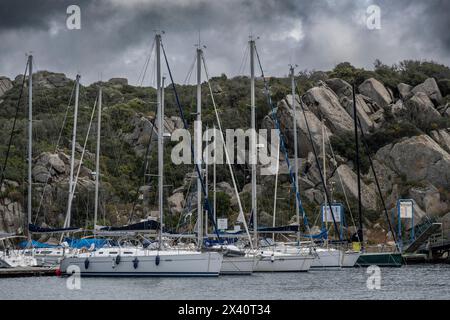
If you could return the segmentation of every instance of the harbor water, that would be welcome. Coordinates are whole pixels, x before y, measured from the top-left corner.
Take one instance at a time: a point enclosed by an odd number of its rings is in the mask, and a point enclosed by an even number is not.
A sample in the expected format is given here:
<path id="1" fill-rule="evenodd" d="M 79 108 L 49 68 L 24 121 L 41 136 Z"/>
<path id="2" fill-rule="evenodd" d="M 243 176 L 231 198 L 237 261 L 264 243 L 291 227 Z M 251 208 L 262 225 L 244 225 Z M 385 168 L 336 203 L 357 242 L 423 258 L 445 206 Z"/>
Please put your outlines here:
<path id="1" fill-rule="evenodd" d="M 256 273 L 250 276 L 223 276 L 216 278 L 80 278 L 80 289 L 68 289 L 67 282 L 71 280 L 66 277 L 41 277 L 0 279 L 0 299 L 88 299 L 132 299 L 193 300 L 197 299 L 258 300 L 323 299 L 327 300 L 334 299 L 359 300 L 364 299 L 450 299 L 450 265 L 413 265 L 400 268 L 380 268 L 379 288 L 373 280 L 374 271 L 363 268 L 319 271 L 314 270 L 306 273 Z"/>

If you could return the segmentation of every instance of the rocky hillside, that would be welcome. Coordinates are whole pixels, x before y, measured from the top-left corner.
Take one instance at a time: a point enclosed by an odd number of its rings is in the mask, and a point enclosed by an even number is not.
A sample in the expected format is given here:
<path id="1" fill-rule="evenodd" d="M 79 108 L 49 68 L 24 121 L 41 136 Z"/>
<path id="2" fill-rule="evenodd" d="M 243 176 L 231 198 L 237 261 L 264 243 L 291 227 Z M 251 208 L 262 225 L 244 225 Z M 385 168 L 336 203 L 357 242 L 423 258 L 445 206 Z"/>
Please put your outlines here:
<path id="1" fill-rule="evenodd" d="M 293 149 L 292 122 L 293 108 L 297 108 L 297 120 L 301 175 L 300 184 L 302 200 L 310 222 L 319 225 L 318 211 L 324 197 L 305 122 L 306 115 L 312 134 L 313 141 L 322 158 L 322 124 L 331 143 L 326 144 L 327 179 L 335 200 L 346 204 L 348 224 L 357 223 L 356 204 L 357 187 L 354 167 L 353 102 L 351 83 L 356 83 L 358 114 L 388 210 L 394 209 L 398 198 L 409 198 L 415 200 L 417 220 L 426 215 L 450 220 L 450 68 L 431 62 L 405 61 L 397 65 L 387 66 L 377 61 L 373 71 L 358 69 L 347 63 L 340 64 L 330 72 L 302 72 L 297 81 L 305 106 L 305 117 L 300 108 L 298 95 L 293 107 L 288 78 L 270 78 L 270 85 L 290 157 Z M 156 208 L 156 157 L 154 120 L 156 95 L 154 89 L 130 86 L 126 79 L 117 78 L 100 84 L 104 87 L 104 113 L 102 125 L 100 223 L 115 224 L 139 219 L 153 214 Z M 62 74 L 39 72 L 34 75 L 35 120 L 34 124 L 33 219 L 40 225 L 61 226 L 64 220 L 67 199 L 72 108 L 67 109 L 74 82 Z M 20 232 L 25 218 L 26 180 L 26 94 L 19 106 L 19 115 L 0 196 L 0 231 Z M 248 128 L 250 123 L 249 96 L 249 80 L 246 76 L 228 79 L 224 75 L 212 79 L 216 101 L 220 108 L 223 128 Z M 192 194 L 193 166 L 174 166 L 169 159 L 174 142 L 166 141 L 166 174 L 167 226 L 174 228 L 183 224 L 182 213 L 195 207 L 196 201 Z M 88 226 L 92 224 L 96 126 L 94 121 L 83 162 L 72 213 L 74 226 Z M 381 237 L 386 234 L 386 224 L 365 148 L 362 143 L 363 200 L 365 223 Z M 23 77 L 19 76 L 14 81 L 0 76 L 0 158 L 3 165 Z M 281 158 L 278 191 L 277 224 L 291 223 L 295 208 L 295 199 L 291 189 L 285 161 Z M 237 215 L 237 202 L 226 166 L 218 166 L 218 215 L 232 218 Z M 77 160 L 80 157 L 99 83 L 81 87 Z M 272 224 L 274 176 L 261 176 L 258 180 L 260 221 L 264 224 Z M 257 81 L 257 123 L 260 128 L 274 128 L 263 91 L 263 81 Z M 165 131 L 171 132 L 182 125 L 171 90 L 166 89 Z M 245 210 L 249 212 L 250 200 L 249 165 L 236 165 L 235 170 Z M 177 86 L 190 125 L 195 117 L 195 87 Z M 205 83 L 203 92 L 205 104 L 203 116 L 205 126 L 213 127 L 215 118 Z M 145 155 L 149 163 L 145 167 Z"/>

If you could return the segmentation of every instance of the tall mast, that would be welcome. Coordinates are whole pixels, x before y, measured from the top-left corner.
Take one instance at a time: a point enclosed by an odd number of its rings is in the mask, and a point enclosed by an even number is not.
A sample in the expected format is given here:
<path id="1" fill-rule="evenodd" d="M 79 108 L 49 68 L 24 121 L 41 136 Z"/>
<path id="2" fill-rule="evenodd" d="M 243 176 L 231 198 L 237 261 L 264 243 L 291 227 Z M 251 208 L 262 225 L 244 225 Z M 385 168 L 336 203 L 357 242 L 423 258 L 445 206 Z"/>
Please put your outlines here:
<path id="1" fill-rule="evenodd" d="M 197 52 L 197 113 L 197 117 L 196 119 L 197 125 L 195 128 L 196 150 L 196 163 L 201 171 L 202 165 L 201 161 L 202 137 L 202 127 L 201 120 L 202 122 L 201 114 L 202 110 L 201 99 L 201 60 L 202 52 L 199 41 Z M 203 220 L 202 197 L 202 188 L 201 175 L 199 175 L 197 179 L 197 202 L 198 220 L 197 224 L 198 230 L 198 246 L 201 247 L 203 242 Z"/>
<path id="2" fill-rule="evenodd" d="M 294 146 L 294 167 L 295 189 L 297 193 L 299 189 L 298 168 L 298 146 L 297 127 L 297 123 L 295 93 L 295 70 L 294 66 L 290 66 L 291 84 L 291 88 L 293 115 L 293 124 Z M 295 198 L 296 200 L 296 221 L 298 226 L 300 226 L 300 206 L 298 198 L 296 194 Z M 297 234 L 297 241 L 300 242 L 300 227 Z"/>
<path id="3" fill-rule="evenodd" d="M 209 189 L 208 172 L 208 164 L 209 163 L 205 162 L 205 196 L 208 200 L 209 193 Z M 205 234 L 207 237 L 208 233 L 208 214 L 210 213 L 205 210 Z M 206 127 L 206 132 L 207 136 L 206 138 L 208 142 L 209 140 L 208 127 Z"/>
<path id="4" fill-rule="evenodd" d="M 32 100 L 32 92 L 33 94 L 32 85 L 32 79 L 33 67 L 32 65 L 33 61 L 33 57 L 31 54 L 28 58 L 29 70 L 29 103 L 28 134 L 28 186 L 27 211 L 28 215 L 27 224 L 27 231 L 31 222 L 32 214 L 32 130 L 33 126 L 32 121 L 33 123 Z M 28 240 L 31 240 L 31 234 L 32 233 L 28 232 Z M 25 81 L 25 78 L 22 80 Z"/>
<path id="5" fill-rule="evenodd" d="M 251 161 L 251 184 L 252 188 L 251 197 L 251 208 L 253 217 L 254 239 L 254 244 L 256 249 L 258 246 L 258 234 L 257 230 L 258 226 L 257 211 L 257 201 L 256 178 L 256 163 L 257 159 L 256 122 L 255 94 L 255 75 L 254 60 L 255 42 L 252 37 L 249 42 L 250 48 L 250 63 L 251 85 L 251 128 L 250 151 L 250 155 L 249 159 L 254 161 Z"/>
<path id="6" fill-rule="evenodd" d="M 95 191 L 94 224 L 94 231 L 95 231 L 97 223 L 98 217 L 98 209 L 99 193 L 99 189 L 100 167 L 100 150 L 101 124 L 102 102 L 102 88 L 100 85 L 99 90 L 99 101 L 98 105 L 97 128 L 97 138 L 96 161 L 96 172 Z"/>
<path id="7" fill-rule="evenodd" d="M 162 102 L 161 67 L 161 47 L 161 35 L 157 33 L 155 37 L 156 47 L 156 69 L 157 97 L 157 112 L 158 134 L 158 198 L 160 222 L 159 237 L 159 248 L 160 250 L 162 245 L 163 219 L 163 185 L 164 181 L 163 160 L 163 141 L 164 137 L 163 136 L 164 131 L 163 120 L 164 117 L 162 107 L 163 109 Z"/>
<path id="8" fill-rule="evenodd" d="M 215 225 L 217 225 L 216 206 L 216 156 L 214 157 L 213 170 L 213 216 Z M 216 133 L 216 129 L 214 124 L 214 141 L 213 143 L 215 152 L 216 154 L 216 140 L 217 138 Z"/>
<path id="9" fill-rule="evenodd" d="M 326 162 L 325 140 L 325 128 L 323 116 L 321 120 L 322 132 L 322 142 L 323 162 L 323 173 L 324 185 L 326 189 L 327 183 Z M 324 203 L 324 212 L 327 212 L 328 199 L 327 198 L 327 192 L 325 192 Z M 328 217 L 326 213 L 325 215 L 325 226 L 328 231 Z M 334 215 L 333 211 L 330 213 Z M 327 240 L 327 244 L 328 246 L 328 242 Z"/>
<path id="10" fill-rule="evenodd" d="M 72 138 L 72 144 L 71 161 L 70 166 L 69 189 L 69 193 L 68 206 L 67 210 L 65 223 L 64 227 L 70 227 L 71 223 L 71 211 L 72 203 L 74 195 L 74 168 L 75 154 L 75 150 L 77 131 L 78 106 L 79 102 L 79 85 L 80 75 L 77 75 L 76 78 L 75 101 L 74 112 L 74 118 Z"/>
<path id="11" fill-rule="evenodd" d="M 362 247 L 363 245 L 363 235 L 362 212 L 361 190 L 360 171 L 360 166 L 359 151 L 358 132 L 357 119 L 358 119 L 357 115 L 356 96 L 355 90 L 355 86 L 354 83 L 352 86 L 353 98 L 354 124 L 355 144 L 355 148 L 356 156 L 355 158 L 357 173 L 358 199 L 358 203 L 359 225 L 359 229 L 357 233 Z"/>

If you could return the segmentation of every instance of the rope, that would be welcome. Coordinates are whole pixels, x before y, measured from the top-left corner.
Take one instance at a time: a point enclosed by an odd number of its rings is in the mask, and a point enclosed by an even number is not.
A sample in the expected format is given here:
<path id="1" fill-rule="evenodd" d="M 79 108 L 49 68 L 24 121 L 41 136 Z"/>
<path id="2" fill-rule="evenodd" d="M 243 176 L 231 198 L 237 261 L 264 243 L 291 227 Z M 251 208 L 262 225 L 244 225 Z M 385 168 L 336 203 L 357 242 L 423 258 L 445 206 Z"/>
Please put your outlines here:
<path id="1" fill-rule="evenodd" d="M 290 163 L 287 150 L 281 130 L 280 125 L 277 118 L 275 108 L 272 101 L 269 89 L 260 60 L 259 54 L 255 45 L 255 50 L 258 63 L 261 71 L 261 75 L 263 79 L 264 83 L 265 91 L 267 98 L 267 102 L 272 111 L 271 115 L 274 122 L 280 138 L 280 144 L 284 154 L 287 165 L 289 170 L 289 174 L 293 190 L 296 195 L 298 201 L 299 208 L 302 213 L 303 220 L 309 234 L 311 234 L 309 225 L 307 217 L 304 209 L 302 203 L 299 192 L 295 184 L 295 180 Z"/>
<path id="2" fill-rule="evenodd" d="M 239 210 L 239 214 L 238 221 L 243 223 L 250 242 L 251 246 L 253 250 L 252 240 L 248 228 L 243 210 L 242 205 L 237 187 L 237 186 L 228 151 L 225 141 L 221 123 L 217 109 L 209 76 L 205 58 L 202 53 L 202 59 L 205 71 L 205 73 L 208 85 L 215 114 L 217 122 L 225 153 L 227 163 L 229 168 L 230 174 L 235 192 L 238 202 Z"/>
<path id="3" fill-rule="evenodd" d="M 305 122 L 307 129 L 310 143 L 313 150 L 317 168 L 318 168 L 322 184 L 324 188 L 325 194 L 327 199 L 330 199 L 327 188 L 325 184 L 325 182 L 322 170 L 319 162 L 317 153 L 312 137 L 308 121 L 307 119 L 305 110 L 303 104 L 303 100 L 301 96 L 300 101 L 300 105 L 304 116 Z M 342 240 L 340 232 L 336 222 L 332 208 L 330 203 L 328 203 L 329 208 L 332 214 L 333 223 L 335 228 L 336 233 L 339 235 L 339 240 Z"/>
<path id="4" fill-rule="evenodd" d="M 344 187 L 343 183 L 342 178 L 338 170 L 336 170 L 336 172 L 338 176 L 341 187 L 343 191 L 346 204 L 349 211 L 350 215 L 353 225 L 354 226 L 356 227 L 356 225 L 352 212 L 348 198 L 347 193 Z M 333 147 L 327 131 L 325 129 L 325 135 L 327 140 L 328 140 L 331 152 L 333 158 L 337 163 Z"/>
<path id="5" fill-rule="evenodd" d="M 18 116 L 20 107 L 20 104 L 22 97 L 25 84 L 25 78 L 27 70 L 29 65 L 29 61 L 27 59 L 27 61 L 24 73 L 22 78 L 22 82 L 21 89 L 19 95 L 18 101 L 17 102 L 15 115 L 8 144 L 8 146 L 0 178 L 0 188 L 3 184 L 4 178 L 4 174 L 6 169 L 9 157 L 11 147 L 13 139 L 15 129 Z"/>
<path id="6" fill-rule="evenodd" d="M 183 122 L 184 129 L 188 131 L 188 127 L 186 119 L 184 115 L 183 107 L 181 105 L 179 98 L 173 78 L 172 74 L 167 57 L 163 43 L 161 41 L 161 46 L 166 64 L 174 93 L 176 102 Z M 200 180 L 203 194 L 205 197 L 205 207 L 209 215 L 211 220 L 213 221 L 214 229 L 218 239 L 220 240 L 220 236 L 217 228 L 216 223 L 213 218 L 213 215 L 211 211 L 211 207 L 207 193 L 205 187 L 204 181 L 202 177 L 199 165 L 195 164 L 196 169 L 198 177 Z M 191 145 L 191 152 L 193 159 L 195 154 L 192 143 Z"/>
<path id="7" fill-rule="evenodd" d="M 150 53 L 144 64 L 143 68 L 142 68 L 138 78 L 138 84 L 140 79 L 140 85 L 141 87 L 145 79 L 145 77 L 147 70 L 148 66 L 153 55 L 154 48 L 155 42 L 153 40 L 151 48 Z M 141 77 L 142 75 L 142 79 Z"/>
<path id="8" fill-rule="evenodd" d="M 381 190 L 377 176 L 377 175 L 374 168 L 372 158 L 370 155 L 369 147 L 365 138 L 364 130 L 362 128 L 361 122 L 358 116 L 357 117 L 358 125 L 360 129 L 361 133 L 361 137 L 369 160 L 376 184 L 379 195 L 383 205 L 384 211 L 389 227 L 391 233 L 395 243 L 396 243 L 396 248 L 400 251 L 401 251 L 398 245 L 396 238 L 395 233 L 392 226 L 384 199 Z"/>
<path id="9" fill-rule="evenodd" d="M 54 153 L 58 152 L 60 142 L 62 135 L 67 119 L 70 106 L 73 96 L 75 89 L 76 83 L 74 83 L 66 110 L 65 117 L 64 115 L 63 123 L 59 132 L 58 138 L 56 144 Z M 34 222 L 35 225 L 36 223 L 42 206 L 45 193 L 45 190 L 48 185 L 50 178 L 48 175 L 40 198 L 39 204 Z M 50 170 L 54 168 L 53 167 L 50 163 Z M 45 216 L 45 212 L 44 215 L 44 222 L 46 221 Z"/>

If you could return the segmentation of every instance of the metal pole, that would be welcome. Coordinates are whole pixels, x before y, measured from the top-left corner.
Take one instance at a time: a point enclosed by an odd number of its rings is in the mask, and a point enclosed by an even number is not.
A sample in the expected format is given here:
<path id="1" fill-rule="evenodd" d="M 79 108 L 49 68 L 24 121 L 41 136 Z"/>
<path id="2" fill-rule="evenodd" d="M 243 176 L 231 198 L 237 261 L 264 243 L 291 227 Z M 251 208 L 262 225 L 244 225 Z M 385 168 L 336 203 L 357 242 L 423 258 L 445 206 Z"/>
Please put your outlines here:
<path id="1" fill-rule="evenodd" d="M 202 52 L 199 42 L 197 50 L 197 114 L 195 130 L 196 140 L 196 148 L 195 152 L 196 156 L 196 162 L 199 167 L 201 172 L 202 166 L 201 154 L 202 146 L 202 127 L 201 120 L 202 122 L 201 114 L 202 110 L 201 99 L 201 60 Z M 198 247 L 201 248 L 203 243 L 203 219 L 202 196 L 202 175 L 200 174 L 197 180 L 197 202 L 198 220 L 197 224 L 198 230 Z"/>
<path id="2" fill-rule="evenodd" d="M 206 194 L 205 192 L 205 197 L 208 198 L 209 192 L 208 172 L 208 163 L 205 162 L 205 188 Z M 205 234 L 207 237 L 208 233 L 208 213 L 205 209 Z M 208 142 L 209 142 L 208 127 L 206 127 L 207 137 L 206 137 Z"/>
<path id="3" fill-rule="evenodd" d="M 78 105 L 79 107 L 79 85 L 80 75 L 77 75 L 76 78 L 75 102 L 74 111 L 74 118 L 72 138 L 72 142 L 71 161 L 70 166 L 69 189 L 69 195 L 68 206 L 66 216 L 66 222 L 64 227 L 68 228 L 71 224 L 71 211 L 72 203 L 74 196 L 74 168 L 75 154 L 75 150 L 77 131 Z"/>
<path id="4" fill-rule="evenodd" d="M 298 161 L 298 147 L 297 124 L 297 118 L 295 98 L 295 70 L 294 66 L 290 66 L 291 84 L 291 88 L 293 115 L 293 124 L 294 146 L 294 167 L 295 189 L 297 193 L 299 189 Z M 296 194 L 295 200 L 296 206 L 295 205 L 296 211 L 296 222 L 299 227 L 297 235 L 297 241 L 300 242 L 300 206 L 298 198 Z"/>
<path id="5" fill-rule="evenodd" d="M 354 123 L 355 145 L 355 149 L 356 155 L 355 159 L 357 172 L 357 176 L 358 198 L 358 203 L 359 225 L 358 236 L 361 244 L 361 248 L 363 248 L 363 231 L 362 212 L 361 189 L 360 164 L 359 153 L 358 130 L 357 120 L 358 118 L 357 114 L 356 97 L 355 86 L 353 83 L 352 87 L 353 99 Z"/>
<path id="6" fill-rule="evenodd" d="M 216 150 L 217 145 L 216 144 L 216 140 L 217 138 L 215 124 L 214 127 L 214 151 L 215 153 L 213 167 L 213 211 L 214 221 L 217 226 L 216 204 L 216 153 L 217 155 Z"/>
<path id="7" fill-rule="evenodd" d="M 157 112 L 158 134 L 158 197 L 160 225 L 159 234 L 159 240 L 158 245 L 160 250 L 162 246 L 162 237 L 164 220 L 163 217 L 163 192 L 164 184 L 163 157 L 164 157 L 163 142 L 164 127 L 163 122 L 164 115 L 163 114 L 162 105 L 161 64 L 160 58 L 161 35 L 157 33 L 155 37 L 156 47 L 156 67 L 157 71 L 156 75 L 157 91 Z"/>
<path id="8" fill-rule="evenodd" d="M 256 118 L 255 95 L 255 75 L 254 60 L 255 42 L 252 38 L 249 42 L 250 46 L 250 62 L 251 84 L 251 129 L 250 150 L 251 174 L 251 184 L 252 188 L 251 197 L 251 206 L 253 217 L 254 239 L 254 245 L 256 249 L 258 246 L 258 228 L 257 207 L 256 166 L 257 157 L 256 124 Z"/>
<path id="9" fill-rule="evenodd" d="M 322 142 L 323 162 L 323 172 L 324 182 L 325 188 L 327 185 L 326 162 L 325 142 L 325 127 L 323 118 L 321 116 L 322 134 Z M 325 227 L 327 231 L 328 229 L 328 215 L 326 214 L 327 210 L 328 199 L 327 198 L 327 193 L 325 192 L 324 202 L 325 220 Z M 327 248 L 328 246 L 328 238 L 326 242 L 327 244 Z M 334 217 L 334 214 L 332 210 L 331 213 Z"/>
<path id="10" fill-rule="evenodd" d="M 32 220 L 32 140 L 33 118 L 32 105 L 33 100 L 32 93 L 33 95 L 32 84 L 33 86 L 32 79 L 33 67 L 32 65 L 33 61 L 33 57 L 31 54 L 28 58 L 29 68 L 29 102 L 28 133 L 28 184 L 27 213 L 28 211 L 27 231 Z M 28 240 L 31 241 L 31 233 L 28 231 Z M 22 80 L 25 81 L 25 78 Z"/>
<path id="11" fill-rule="evenodd" d="M 102 87 L 100 87 L 99 90 L 98 116 L 97 121 L 97 139 L 96 162 L 96 172 L 95 191 L 94 224 L 94 231 L 95 231 L 97 223 L 98 217 L 99 186 L 100 168 L 100 148 L 101 124 L 102 102 Z"/>

